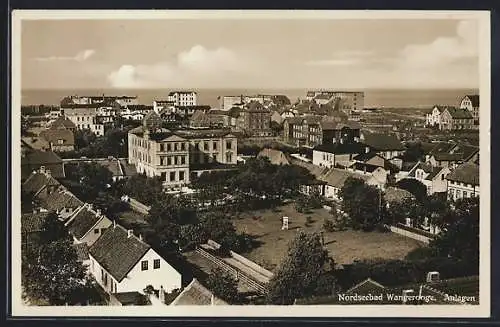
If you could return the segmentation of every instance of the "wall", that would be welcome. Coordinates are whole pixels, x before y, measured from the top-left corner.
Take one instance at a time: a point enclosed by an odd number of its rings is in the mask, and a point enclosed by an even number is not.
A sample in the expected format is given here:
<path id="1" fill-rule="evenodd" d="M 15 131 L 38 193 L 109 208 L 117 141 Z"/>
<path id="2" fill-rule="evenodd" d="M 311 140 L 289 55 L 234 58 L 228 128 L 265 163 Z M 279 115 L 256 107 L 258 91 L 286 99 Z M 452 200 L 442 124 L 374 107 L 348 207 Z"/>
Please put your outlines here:
<path id="1" fill-rule="evenodd" d="M 436 193 L 443 192 L 447 192 L 447 181 L 445 177 L 450 173 L 450 172 L 449 168 L 443 168 L 441 172 L 433 178 L 432 183 L 432 187 L 431 194 Z"/>
<path id="2" fill-rule="evenodd" d="M 166 293 L 172 292 L 172 290 L 181 288 L 181 274 L 172 267 L 151 248 L 121 282 L 117 286 L 117 292 L 124 292 L 135 291 L 142 292 L 146 286 L 151 285 L 158 291 L 162 285 Z M 160 259 L 160 269 L 153 269 L 153 259 Z M 148 260 L 148 270 L 141 271 L 141 261 Z"/>
<path id="3" fill-rule="evenodd" d="M 78 241 L 84 243 L 85 243 L 89 246 L 91 246 L 100 236 L 103 232 L 102 228 L 103 229 L 109 228 L 112 223 L 107 217 L 103 216 L 101 220 L 87 232 L 87 234 Z M 94 229 L 99 229 L 99 233 L 94 233 Z"/>
<path id="4" fill-rule="evenodd" d="M 325 192 L 324 196 L 329 199 L 339 200 L 338 193 L 340 190 L 341 189 L 328 185 L 326 185 L 325 188 Z"/>
<path id="5" fill-rule="evenodd" d="M 464 192 L 468 193 L 466 197 L 471 197 L 471 195 L 475 194 L 475 196 L 479 196 L 480 189 L 479 185 L 474 186 L 470 184 L 466 184 L 452 181 L 448 181 L 448 197 L 453 199 L 455 200 L 460 198 L 464 198 L 463 194 Z M 456 193 L 459 192 L 458 194 Z"/>
<path id="6" fill-rule="evenodd" d="M 428 244 L 430 240 L 428 237 L 411 232 L 404 229 L 393 226 L 390 226 L 391 233 L 392 232 L 397 233 L 397 234 L 405 236 L 425 243 Z"/>

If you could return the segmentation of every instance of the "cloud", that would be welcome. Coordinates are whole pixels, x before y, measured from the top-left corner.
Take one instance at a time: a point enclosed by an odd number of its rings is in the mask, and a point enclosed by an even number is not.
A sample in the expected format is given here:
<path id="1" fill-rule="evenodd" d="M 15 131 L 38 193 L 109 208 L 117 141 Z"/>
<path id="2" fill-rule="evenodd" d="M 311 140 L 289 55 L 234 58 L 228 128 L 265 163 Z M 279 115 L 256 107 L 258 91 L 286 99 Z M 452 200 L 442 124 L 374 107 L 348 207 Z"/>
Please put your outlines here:
<path id="1" fill-rule="evenodd" d="M 96 51 L 92 49 L 87 49 L 79 52 L 74 56 L 55 56 L 43 57 L 39 57 L 33 58 L 37 61 L 73 61 L 82 62 L 87 60 L 91 57 L 96 53 Z"/>
<path id="2" fill-rule="evenodd" d="M 136 88 L 166 86 L 193 85 L 195 84 L 204 85 L 226 81 L 231 77 L 248 72 L 252 64 L 248 57 L 245 59 L 227 48 L 208 49 L 200 45 L 196 45 L 188 50 L 180 52 L 174 61 L 168 62 L 162 62 L 149 65 L 133 65 L 127 64 L 123 65 L 108 75 L 108 82 L 112 87 L 121 88 Z"/>
<path id="3" fill-rule="evenodd" d="M 350 50 L 348 51 L 339 51 L 333 54 L 331 59 L 312 60 L 306 62 L 306 66 L 350 66 L 360 64 L 367 60 L 374 55 L 374 51 L 368 51 Z"/>

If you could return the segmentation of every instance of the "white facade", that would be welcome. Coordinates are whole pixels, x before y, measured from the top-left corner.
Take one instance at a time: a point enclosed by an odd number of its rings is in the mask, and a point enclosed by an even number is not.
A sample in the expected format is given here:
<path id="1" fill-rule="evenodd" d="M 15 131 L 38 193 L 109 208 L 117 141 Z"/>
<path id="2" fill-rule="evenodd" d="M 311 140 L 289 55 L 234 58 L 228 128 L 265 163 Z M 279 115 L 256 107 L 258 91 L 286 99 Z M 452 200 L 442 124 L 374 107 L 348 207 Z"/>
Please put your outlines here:
<path id="1" fill-rule="evenodd" d="M 463 198 L 479 197 L 480 193 L 480 189 L 479 185 L 467 184 L 462 182 L 452 181 L 448 181 L 448 198 L 452 200 L 457 200 Z"/>
<path id="2" fill-rule="evenodd" d="M 102 216 L 100 220 L 81 238 L 77 240 L 78 239 L 75 239 L 76 243 L 87 243 L 88 246 L 90 246 L 103 234 L 105 230 L 111 226 L 112 222 L 107 217 L 103 216 Z"/>
<path id="3" fill-rule="evenodd" d="M 173 102 L 175 106 L 193 106 L 197 105 L 197 93 L 192 91 L 177 91 L 175 92 L 171 92 L 168 96 L 168 101 Z"/>
<path id="4" fill-rule="evenodd" d="M 433 193 L 447 192 L 448 185 L 446 177 L 450 172 L 449 168 L 444 168 L 437 174 L 431 179 L 428 178 L 428 174 L 423 169 L 419 168 L 415 170 L 415 179 L 421 182 L 426 186 L 427 190 L 427 194 L 430 195 L 435 194 Z"/>
<path id="5" fill-rule="evenodd" d="M 312 163 L 317 166 L 332 168 L 337 164 L 341 165 L 346 166 L 350 163 L 354 156 L 359 154 L 335 154 L 323 151 L 313 150 L 313 159 Z"/>
<path id="6" fill-rule="evenodd" d="M 137 97 L 130 96 L 121 96 L 123 97 L 118 97 L 114 100 L 123 107 L 127 107 L 129 105 L 138 105 L 138 101 Z"/>
<path id="7" fill-rule="evenodd" d="M 426 115 L 426 126 L 440 126 L 441 122 L 441 112 L 437 106 L 435 106 L 431 112 Z"/>
<path id="8" fill-rule="evenodd" d="M 181 289 L 182 276 L 158 254 L 153 249 L 149 249 L 146 253 L 136 264 L 125 277 L 122 281 L 118 281 L 89 254 L 90 258 L 90 263 L 89 270 L 99 284 L 109 293 L 135 292 L 144 293 L 143 291 L 149 284 L 156 290 L 162 289 L 168 293 L 175 289 Z M 144 261 L 147 262 L 147 270 L 142 270 Z M 155 268 L 155 261 L 159 264 L 159 268 Z"/>

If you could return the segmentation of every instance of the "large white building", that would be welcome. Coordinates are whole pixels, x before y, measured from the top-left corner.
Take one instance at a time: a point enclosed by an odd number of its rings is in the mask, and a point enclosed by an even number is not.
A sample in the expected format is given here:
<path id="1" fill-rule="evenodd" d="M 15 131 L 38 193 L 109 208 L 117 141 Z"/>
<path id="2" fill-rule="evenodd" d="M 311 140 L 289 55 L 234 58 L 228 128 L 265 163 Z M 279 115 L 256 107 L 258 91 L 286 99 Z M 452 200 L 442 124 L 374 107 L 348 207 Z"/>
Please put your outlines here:
<path id="1" fill-rule="evenodd" d="M 176 106 L 196 106 L 197 104 L 197 93 L 193 91 L 173 91 L 168 94 L 168 101 L 172 103 Z"/>
<path id="2" fill-rule="evenodd" d="M 460 107 L 462 109 L 467 109 L 471 114 L 473 118 L 473 122 L 477 129 L 478 128 L 479 122 L 479 95 L 467 95 L 461 100 Z"/>

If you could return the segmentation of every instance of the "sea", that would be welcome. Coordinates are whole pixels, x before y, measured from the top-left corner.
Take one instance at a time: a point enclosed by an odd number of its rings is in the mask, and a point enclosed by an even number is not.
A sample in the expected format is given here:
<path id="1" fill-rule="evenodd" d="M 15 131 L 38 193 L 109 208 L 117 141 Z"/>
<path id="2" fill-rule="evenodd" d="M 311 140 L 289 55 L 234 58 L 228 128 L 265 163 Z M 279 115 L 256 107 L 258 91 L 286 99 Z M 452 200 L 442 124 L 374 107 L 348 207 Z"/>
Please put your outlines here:
<path id="1" fill-rule="evenodd" d="M 456 89 L 424 90 L 420 89 L 416 90 L 374 89 L 356 90 L 365 92 L 365 108 L 417 108 L 415 109 L 429 108 L 435 105 L 443 105 L 458 106 L 464 95 L 471 94 L 478 94 L 478 89 Z M 70 95 L 78 95 L 83 96 L 100 95 L 117 96 L 122 95 L 137 96 L 139 104 L 152 105 L 153 100 L 159 100 L 166 99 L 169 92 L 174 91 L 173 89 L 35 89 L 26 89 L 21 92 L 21 101 L 22 105 L 58 105 L 63 97 Z M 292 103 L 299 99 L 305 99 L 307 89 L 192 89 L 198 93 L 198 104 L 209 105 L 214 108 L 218 108 L 220 104 L 219 97 L 225 96 L 265 94 L 280 94 L 288 96 Z"/>

